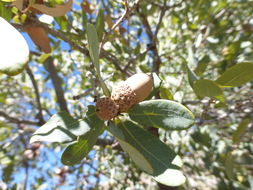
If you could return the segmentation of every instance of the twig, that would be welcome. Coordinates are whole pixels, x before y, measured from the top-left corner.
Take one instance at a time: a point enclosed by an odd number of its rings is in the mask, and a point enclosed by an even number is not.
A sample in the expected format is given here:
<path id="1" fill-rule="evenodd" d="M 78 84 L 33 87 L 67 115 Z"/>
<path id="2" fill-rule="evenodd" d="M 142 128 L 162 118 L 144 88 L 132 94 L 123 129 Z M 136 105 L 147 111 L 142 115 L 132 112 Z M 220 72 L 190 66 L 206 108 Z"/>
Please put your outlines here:
<path id="1" fill-rule="evenodd" d="M 57 100 L 61 110 L 68 112 L 67 104 L 64 96 L 64 92 L 62 88 L 62 81 L 60 77 L 59 78 L 58 73 L 55 66 L 53 62 L 53 57 L 49 56 L 51 57 L 47 58 L 44 64 L 44 66 L 49 73 L 51 79 L 54 87 L 57 98 Z"/>
<path id="2" fill-rule="evenodd" d="M 101 49 L 102 49 L 106 39 L 106 35 L 107 36 L 117 28 L 131 13 L 134 9 L 136 9 L 140 1 L 141 0 L 137 0 L 131 8 L 129 8 L 128 1 L 128 0 L 123 1 L 125 2 L 125 9 L 123 14 L 122 15 L 116 22 L 109 31 L 109 32 L 104 34 L 103 37 L 102 42 L 100 48 Z"/>
<path id="3" fill-rule="evenodd" d="M 38 86 L 33 74 L 28 64 L 26 68 L 27 73 L 29 76 L 33 85 L 36 97 L 36 100 L 38 108 L 38 117 L 40 124 L 46 123 L 45 122 L 45 121 L 43 117 L 42 110 L 42 108 L 40 100 L 40 96 Z"/>
<path id="4" fill-rule="evenodd" d="M 158 33 L 161 26 L 162 20 L 167 10 L 166 9 L 166 2 L 168 1 L 164 0 L 164 4 L 160 14 L 158 23 L 154 34 L 152 39 L 152 43 L 150 44 L 155 44 L 156 42 Z"/>
<path id="5" fill-rule="evenodd" d="M 0 116 L 1 116 L 8 120 L 9 122 L 19 124 L 35 125 L 40 125 L 40 123 L 35 121 L 25 120 L 20 120 L 14 117 L 9 116 L 6 112 L 2 111 L 0 111 Z"/>

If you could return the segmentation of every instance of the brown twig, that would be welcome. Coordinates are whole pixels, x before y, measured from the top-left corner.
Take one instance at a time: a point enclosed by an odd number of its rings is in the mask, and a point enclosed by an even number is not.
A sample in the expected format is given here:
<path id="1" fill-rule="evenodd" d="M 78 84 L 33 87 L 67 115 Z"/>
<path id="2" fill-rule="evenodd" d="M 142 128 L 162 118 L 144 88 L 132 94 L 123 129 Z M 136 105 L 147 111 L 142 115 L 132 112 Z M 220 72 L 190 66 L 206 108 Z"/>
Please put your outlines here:
<path id="1" fill-rule="evenodd" d="M 41 125 L 46 122 L 44 121 L 46 120 L 44 120 L 42 112 L 42 108 L 40 100 L 40 96 L 38 86 L 33 74 L 29 66 L 30 65 L 27 65 L 26 70 L 27 73 L 30 78 L 31 81 L 35 92 L 37 105 L 38 109 L 38 118 Z"/>
<path id="2" fill-rule="evenodd" d="M 62 81 L 60 77 L 59 78 L 58 73 L 55 66 L 53 62 L 53 57 L 49 56 L 51 57 L 47 58 L 44 64 L 45 67 L 47 71 L 48 71 L 54 87 L 57 98 L 57 100 L 61 110 L 64 111 L 69 112 L 68 110 L 66 101 L 64 96 L 64 92 L 62 88 Z"/>
<path id="3" fill-rule="evenodd" d="M 87 48 L 86 48 L 84 44 L 81 46 L 77 44 L 60 31 L 55 30 L 51 28 L 46 24 L 43 23 L 39 21 L 35 18 L 30 18 L 31 22 L 27 23 L 23 24 L 25 25 L 15 24 L 11 24 L 15 27 L 24 30 L 26 26 L 39 26 L 43 28 L 50 34 L 65 41 L 65 42 L 69 43 L 69 44 L 72 48 L 77 50 L 87 56 L 89 56 L 89 52 Z M 123 74 L 127 74 L 126 73 L 120 66 L 121 65 L 120 62 L 115 56 L 108 52 L 104 50 L 101 50 L 101 57 L 106 59 L 114 65 L 116 69 L 123 73 Z"/>

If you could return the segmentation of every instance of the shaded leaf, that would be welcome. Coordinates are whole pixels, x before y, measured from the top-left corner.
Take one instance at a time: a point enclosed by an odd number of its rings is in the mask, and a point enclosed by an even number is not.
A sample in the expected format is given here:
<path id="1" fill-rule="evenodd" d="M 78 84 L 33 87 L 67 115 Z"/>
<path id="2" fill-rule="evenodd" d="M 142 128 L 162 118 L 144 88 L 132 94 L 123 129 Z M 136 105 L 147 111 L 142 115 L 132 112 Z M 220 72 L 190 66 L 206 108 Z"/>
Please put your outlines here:
<path id="1" fill-rule="evenodd" d="M 66 165 L 72 165 L 80 163 L 81 160 L 89 153 L 96 142 L 98 137 L 104 130 L 104 122 L 97 117 L 96 114 L 92 114 L 92 112 L 95 113 L 95 109 L 92 105 L 89 108 L 89 113 L 87 117 L 85 119 L 86 123 L 90 126 L 90 131 L 89 131 L 83 135 L 78 138 L 77 142 L 74 143 L 68 146 L 63 153 L 62 157 L 61 158 L 61 162 Z"/>
<path id="2" fill-rule="evenodd" d="M 205 56 L 199 61 L 195 70 L 193 71 L 197 74 L 195 75 L 201 76 L 205 71 L 207 67 L 209 62 L 210 62 L 210 60 L 209 56 L 205 55 L 207 56 Z"/>
<path id="3" fill-rule="evenodd" d="M 161 100 L 154 100 L 144 101 L 136 105 L 131 109 L 130 108 L 129 114 L 130 118 L 135 121 L 144 126 L 149 126 L 166 129 L 167 130 L 181 130 L 189 128 L 190 126 L 194 124 L 194 116 L 190 110 L 189 110 L 184 106 L 178 103 L 168 100 L 163 100 L 159 99 Z"/>
<path id="4" fill-rule="evenodd" d="M 1 27 L 0 34 L 0 54 L 1 52 L 0 61 L 0 72 L 10 75 L 14 75 L 18 74 L 23 71 L 27 62 L 29 58 L 29 48 L 25 40 L 21 34 L 10 24 L 2 18 L 0 16 L 0 29 Z"/>
<path id="5" fill-rule="evenodd" d="M 250 185 L 250 189 L 252 190 L 253 188 L 253 177 L 249 175 L 248 177 L 248 181 Z"/>
<path id="6" fill-rule="evenodd" d="M 40 4 L 32 4 L 30 7 L 35 9 L 43 13 L 48 15 L 57 17 L 65 15 L 67 12 L 71 10 L 72 6 L 72 4 L 73 0 L 69 0 L 68 2 L 62 5 L 56 5 L 56 6 L 52 8 L 53 7 L 47 7 L 46 5 Z"/>
<path id="7" fill-rule="evenodd" d="M 99 40 L 100 41 L 101 41 L 103 36 L 105 24 L 104 21 L 104 13 L 103 9 L 99 9 L 99 10 L 96 20 L 96 28 Z"/>
<path id="8" fill-rule="evenodd" d="M 225 161 L 225 170 L 226 174 L 230 180 L 233 180 L 235 177 L 234 168 L 234 164 L 233 157 L 231 153 L 232 152 L 230 152 L 226 154 Z"/>
<path id="9" fill-rule="evenodd" d="M 245 132 L 245 131 L 250 123 L 251 123 L 251 119 L 249 118 L 245 118 L 245 120 L 244 118 L 238 126 L 232 137 L 233 142 L 234 144 L 239 142 L 242 137 L 242 136 Z"/>
<path id="10" fill-rule="evenodd" d="M 223 87 L 233 87 L 242 85 L 252 80 L 253 80 L 253 63 L 251 62 L 242 62 L 231 67 L 224 72 L 216 81 L 216 83 L 217 83 Z"/>
<path id="11" fill-rule="evenodd" d="M 182 161 L 180 157 L 171 149 L 157 138 L 131 121 L 127 120 L 125 121 L 121 121 L 116 126 L 112 124 L 107 129 L 116 137 L 120 144 L 123 150 L 127 152 L 133 161 L 144 171 L 153 176 L 155 180 L 163 184 L 170 186 L 179 186 L 185 182 L 185 177 L 179 169 L 182 165 Z"/>
<path id="12" fill-rule="evenodd" d="M 210 80 L 202 79 L 201 80 L 197 80 L 193 85 L 194 92 L 200 97 L 202 98 L 207 97 L 209 97 L 213 99 L 220 100 L 221 102 L 225 102 L 225 100 L 222 89 L 214 82 Z"/>
<path id="13" fill-rule="evenodd" d="M 160 90 L 160 95 L 161 99 L 174 100 L 173 96 L 171 92 L 168 88 L 161 87 Z"/>
<path id="14" fill-rule="evenodd" d="M 6 138 L 10 137 L 11 133 L 11 129 L 12 127 L 6 123 L 1 121 L 0 122 L 0 141 L 4 141 Z"/>
<path id="15" fill-rule="evenodd" d="M 77 136 L 80 136 L 90 131 L 90 127 L 87 121 L 74 119 L 69 113 L 65 112 L 61 112 L 54 115 L 49 119 L 47 123 L 46 123 L 38 129 L 36 131 L 32 136 L 30 140 L 30 144 L 37 141 L 54 142 L 70 142 L 75 141 L 77 140 Z"/>
<path id="16" fill-rule="evenodd" d="M 5 182 L 9 182 L 11 180 L 11 176 L 13 172 L 14 168 L 14 163 L 12 162 L 8 164 L 3 170 L 3 181 Z"/>
<path id="17" fill-rule="evenodd" d="M 189 65 L 185 65 L 187 72 L 188 80 L 192 88 L 194 83 L 194 82 L 198 80 L 199 80 L 199 79 L 195 73 L 191 70 L 190 69 L 188 66 Z"/>

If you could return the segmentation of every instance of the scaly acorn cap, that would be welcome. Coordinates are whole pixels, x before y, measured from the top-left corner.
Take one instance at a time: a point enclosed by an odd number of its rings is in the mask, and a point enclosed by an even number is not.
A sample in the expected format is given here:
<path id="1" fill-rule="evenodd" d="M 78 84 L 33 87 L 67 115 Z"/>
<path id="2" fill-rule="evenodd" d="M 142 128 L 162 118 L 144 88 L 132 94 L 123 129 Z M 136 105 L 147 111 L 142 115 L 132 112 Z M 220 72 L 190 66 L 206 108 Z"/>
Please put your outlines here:
<path id="1" fill-rule="evenodd" d="M 138 103 L 138 102 L 142 101 L 148 96 L 152 89 L 153 83 L 152 77 L 148 75 L 143 73 L 139 73 L 132 76 L 125 81 L 121 83 L 112 90 L 111 98 L 118 106 L 119 104 L 119 111 L 122 112 L 127 112 L 133 105 Z"/>
<path id="2" fill-rule="evenodd" d="M 137 100 L 136 95 L 134 91 L 132 91 L 131 87 L 125 82 L 121 82 L 114 88 L 113 89 L 111 95 L 111 99 L 119 106 L 119 110 L 121 113 L 125 112 L 135 104 L 137 103 Z"/>
<path id="3" fill-rule="evenodd" d="M 105 97 L 101 97 L 103 98 L 99 98 L 96 103 L 96 113 L 98 117 L 102 120 L 109 120 L 117 116 L 119 111 L 119 107 L 111 98 Z"/>

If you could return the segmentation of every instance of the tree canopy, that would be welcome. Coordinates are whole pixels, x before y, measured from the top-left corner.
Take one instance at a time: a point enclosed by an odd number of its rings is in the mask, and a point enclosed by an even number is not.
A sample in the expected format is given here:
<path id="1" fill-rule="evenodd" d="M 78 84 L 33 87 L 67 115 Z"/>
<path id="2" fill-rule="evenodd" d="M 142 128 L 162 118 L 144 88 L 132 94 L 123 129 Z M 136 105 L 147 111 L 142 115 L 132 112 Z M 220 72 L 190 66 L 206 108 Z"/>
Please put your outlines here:
<path id="1" fill-rule="evenodd" d="M 201 189 L 211 190 L 238 189 L 253 189 L 253 15 L 253 2 L 246 0 L 116 0 L 46 0 L 0 0 L 0 189 Z M 116 86 L 137 73 L 146 73 L 152 82 L 150 93 L 140 80 L 132 80 L 133 85 L 140 84 L 142 94 L 145 90 L 149 93 L 141 101 L 137 101 L 124 111 L 120 111 L 122 105 L 111 94 Z M 95 103 L 103 97 L 107 97 L 106 101 L 115 103 L 115 114 L 110 107 L 112 103 L 105 104 L 114 115 L 106 121 L 101 120 Z M 138 96 L 139 91 L 132 90 L 133 96 Z"/>

